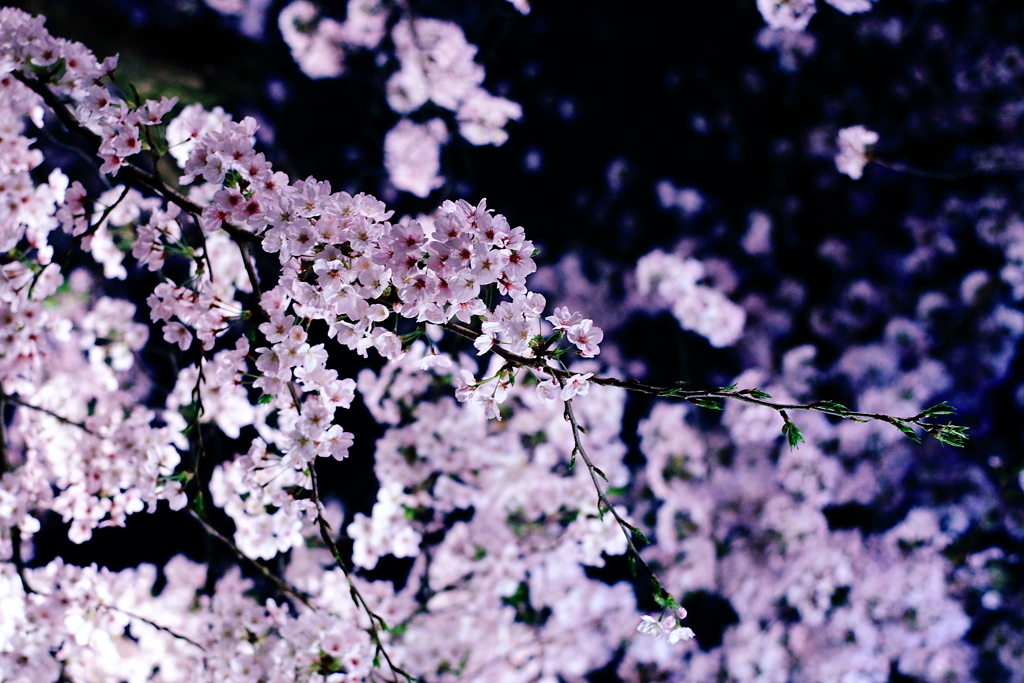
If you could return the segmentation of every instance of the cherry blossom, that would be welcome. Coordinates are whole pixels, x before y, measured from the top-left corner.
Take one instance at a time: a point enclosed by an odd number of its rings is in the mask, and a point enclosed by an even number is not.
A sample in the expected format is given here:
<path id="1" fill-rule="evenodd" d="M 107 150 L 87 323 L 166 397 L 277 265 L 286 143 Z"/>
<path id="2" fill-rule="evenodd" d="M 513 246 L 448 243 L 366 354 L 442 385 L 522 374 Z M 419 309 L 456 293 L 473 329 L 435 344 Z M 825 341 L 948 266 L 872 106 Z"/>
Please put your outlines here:
<path id="1" fill-rule="evenodd" d="M 915 319 L 892 320 L 877 343 L 850 345 L 829 371 L 857 388 L 857 410 L 797 402 L 820 377 L 811 345 L 792 348 L 779 367 L 746 370 L 727 388 L 703 393 L 648 386 L 597 360 L 605 332 L 583 314 L 531 290 L 535 244 L 485 201 L 446 200 L 430 215 L 398 217 L 375 197 L 285 175 L 256 146 L 260 123 L 196 105 L 183 106 L 160 141 L 160 126 L 179 106 L 173 98 L 129 102 L 109 82 L 117 60 L 98 61 L 84 46 L 49 36 L 41 19 L 7 7 L 0 12 L 0 235 L 9 259 L 0 268 L 0 405 L 4 407 L 0 520 L 0 676 L 13 681 L 128 680 L 365 681 L 384 673 L 440 681 L 576 681 L 615 661 L 623 680 L 678 677 L 679 645 L 696 638 L 678 601 L 699 591 L 719 593 L 739 610 L 719 652 L 687 651 L 690 680 L 885 680 L 892 667 L 925 680 L 968 680 L 973 654 L 962 638 L 971 623 L 949 580 L 953 523 L 919 506 L 876 535 L 830 528 L 826 507 L 869 501 L 892 488 L 894 461 L 909 459 L 894 425 L 945 434 L 946 426 L 891 415 L 921 415 L 934 393 L 948 389 L 947 368 L 935 359 L 908 364 L 902 352 L 925 338 Z M 311 78 L 341 75 L 347 50 L 378 48 L 389 25 L 400 68 L 388 78 L 387 99 L 404 117 L 430 102 L 448 112 L 471 144 L 502 144 L 520 106 L 483 89 L 484 71 L 460 27 L 438 19 L 401 16 L 370 0 L 351 0 L 344 24 L 301 0 L 284 7 L 278 23 L 295 58 Z M 62 519 L 74 544 L 160 507 L 192 516 L 240 565 L 204 566 L 183 558 L 116 571 L 24 557 L 48 514 Z M 747 319 L 713 261 L 693 258 L 682 248 L 640 258 L 630 287 L 651 312 L 668 308 L 681 326 L 721 348 L 740 342 Z M 444 183 L 437 157 L 450 129 L 440 116 L 421 125 L 403 117 L 385 139 L 385 162 L 395 187 L 425 197 Z M 380 485 L 368 513 L 343 510 L 320 498 L 321 457 L 350 467 L 358 452 L 351 422 L 357 395 L 383 432 L 374 445 L 373 471 Z M 24 133 L 44 105 L 60 112 L 66 129 L 93 145 L 105 192 L 53 169 L 42 179 L 43 154 Z M 625 387 L 701 404 L 732 398 L 718 425 L 699 431 L 685 403 L 655 401 L 638 428 L 640 458 L 627 457 Z M 651 595 L 667 608 L 660 618 L 640 613 L 635 583 L 596 579 L 592 570 L 623 554 L 650 572 Z M 860 127 L 840 132 L 841 170 L 858 178 L 877 135 Z M 957 579 L 990 611 L 1003 604 L 980 570 L 1001 558 L 976 552 Z M 814 13 L 814 2 L 757 3 L 773 29 L 801 31 Z M 182 171 L 182 194 L 136 163 L 136 156 L 163 143 Z M 1010 348 L 1024 333 L 1024 316 L 1003 305 L 984 322 Z M 134 280 L 140 273 L 156 283 L 133 302 L 103 294 L 104 280 Z M 409 560 L 404 588 L 369 574 L 388 556 Z M 663 206 L 696 216 L 702 200 L 660 183 Z M 144 350 L 171 358 L 172 386 L 159 386 L 138 354 Z M 795 407 L 822 409 L 799 415 L 804 448 L 786 451 L 780 442 Z M 978 306 L 990 278 L 983 273 L 962 280 L 963 306 Z M 1014 268 L 1019 234 L 1010 229 L 991 238 Z M 332 361 L 347 351 L 371 360 L 350 378 Z M 87 251 L 83 267 L 54 255 L 57 248 Z M 209 2 L 225 15 L 249 11 L 248 3 Z M 242 446 L 214 454 L 203 435 Z M 747 254 L 765 255 L 765 234 L 748 241 Z M 880 424 L 856 425 L 831 418 L 874 416 Z M 843 13 L 865 11 L 867 2 L 836 2 Z M 922 315 L 944 306 L 941 296 L 921 303 Z M 213 506 L 231 522 L 218 532 Z M 337 549 L 342 538 L 352 540 L 351 558 Z"/>
<path id="2" fill-rule="evenodd" d="M 862 124 L 840 130 L 837 137 L 837 143 L 839 147 L 839 151 L 835 158 L 835 163 L 838 170 L 855 180 L 860 179 L 863 174 L 863 170 L 868 162 L 868 148 L 878 142 L 879 138 L 878 134 L 865 128 Z"/>

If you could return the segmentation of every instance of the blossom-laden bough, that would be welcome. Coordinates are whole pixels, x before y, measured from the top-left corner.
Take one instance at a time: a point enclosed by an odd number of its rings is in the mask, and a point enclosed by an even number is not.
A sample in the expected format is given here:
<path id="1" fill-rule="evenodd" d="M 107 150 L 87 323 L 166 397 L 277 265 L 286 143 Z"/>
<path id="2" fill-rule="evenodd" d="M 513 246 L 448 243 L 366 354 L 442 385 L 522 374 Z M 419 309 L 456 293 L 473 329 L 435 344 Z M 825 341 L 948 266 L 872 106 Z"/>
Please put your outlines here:
<path id="1" fill-rule="evenodd" d="M 545 298 L 527 289 L 536 250 L 523 231 L 480 203 L 446 202 L 428 219 L 395 221 L 383 203 L 366 194 L 349 195 L 313 178 L 291 181 L 254 148 L 257 123 L 191 105 L 170 121 L 176 99 L 144 100 L 116 78 L 116 57 L 99 62 L 83 45 L 49 36 L 41 19 L 7 7 L 0 12 L 0 238 L 6 255 L 0 285 L 2 308 L 0 486 L 0 674 L 8 681 L 181 680 L 580 680 L 641 631 L 672 644 L 694 638 L 673 584 L 659 579 L 657 550 L 618 499 L 631 482 L 619 433 L 626 390 L 714 409 L 736 401 L 781 417 L 781 432 L 792 449 L 805 438 L 789 415 L 804 410 L 842 420 L 889 423 L 916 441 L 921 430 L 947 444 L 963 445 L 965 428 L 931 421 L 952 411 L 944 402 L 906 417 L 850 409 L 829 400 L 800 403 L 740 384 L 711 390 L 652 385 L 598 373 L 603 331 L 579 313 L 558 307 L 547 317 Z M 22 550 L 49 510 L 70 524 L 69 539 L 83 543 L 98 527 L 125 526 L 127 517 L 162 503 L 193 517 L 241 563 L 222 575 L 178 557 L 162 569 L 167 583 L 154 597 L 156 573 L 149 565 L 117 573 L 65 564 L 28 567 Z M 346 459 L 354 437 L 340 425 L 336 409 L 350 407 L 358 390 L 375 419 L 390 427 L 377 445 L 374 468 L 382 487 L 370 516 L 357 514 L 345 530 L 354 545 L 351 559 L 339 549 L 341 516 L 321 498 L 316 458 Z M 98 286 L 86 269 L 67 270 L 86 251 L 110 279 L 129 277 L 120 244 L 153 273 L 175 258 L 191 268 L 183 281 L 166 278 L 147 297 L 151 321 L 162 331 L 165 351 L 187 360 L 163 406 L 148 409 L 152 385 L 135 354 L 153 342 L 129 302 L 92 295 Z M 44 158 L 23 133 L 28 119 L 41 126 L 49 116 L 98 157 L 100 174 L 125 183 L 95 197 L 56 168 L 43 183 L 31 177 Z M 663 614 L 640 616 L 632 587 L 590 580 L 585 570 L 624 553 Z M 365 357 L 372 350 L 389 361 L 382 370 L 344 379 L 328 363 L 341 345 Z M 360 575 L 386 555 L 414 558 L 411 580 L 401 589 Z M 204 436 L 211 422 L 230 439 L 254 432 L 247 454 L 232 460 L 206 450 Z M 267 581 L 276 597 L 258 603 L 241 568 Z M 233 535 L 217 529 L 209 513 L 215 504 L 235 523 Z M 473 356 L 457 351 L 460 336 L 491 362 L 482 372 Z M 690 283 L 675 294 L 699 291 L 704 311 L 719 299 Z M 183 173 L 171 179 L 158 162 L 169 153 Z M 663 660 L 640 645 L 630 651 L 631 661 Z M 290 552 L 285 569 L 262 562 Z"/>

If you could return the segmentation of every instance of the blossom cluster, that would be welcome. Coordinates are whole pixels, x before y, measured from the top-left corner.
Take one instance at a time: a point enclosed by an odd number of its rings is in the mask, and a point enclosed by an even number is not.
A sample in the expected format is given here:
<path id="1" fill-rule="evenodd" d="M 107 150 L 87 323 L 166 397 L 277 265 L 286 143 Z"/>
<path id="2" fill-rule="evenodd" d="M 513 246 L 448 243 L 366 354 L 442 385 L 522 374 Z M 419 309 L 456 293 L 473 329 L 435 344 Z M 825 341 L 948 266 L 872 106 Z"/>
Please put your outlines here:
<path id="1" fill-rule="evenodd" d="M 128 158 L 141 152 L 148 136 L 147 130 L 160 124 L 165 116 L 177 104 L 177 99 L 165 97 L 158 101 L 150 100 L 133 107 L 111 93 L 100 81 L 114 70 L 118 59 L 110 57 L 101 63 L 81 44 L 54 38 L 43 28 L 43 18 L 17 14 L 17 10 L 5 7 L 0 21 L 5 28 L 0 40 L 4 49 L 5 71 L 27 67 L 37 72 L 45 72 L 51 68 L 56 69 L 55 82 L 59 94 L 69 96 L 75 104 L 75 114 L 80 123 L 100 136 L 99 154 L 103 161 L 100 172 L 115 175 Z"/>
<path id="2" fill-rule="evenodd" d="M 757 0 L 757 8 L 767 25 L 757 36 L 757 44 L 763 49 L 773 49 L 779 52 L 780 66 L 787 71 L 796 71 L 799 58 L 811 55 L 816 47 L 816 39 L 805 31 L 817 10 L 816 0 Z M 846 15 L 856 14 L 871 11 L 873 0 L 824 0 L 827 4 Z"/>
<path id="3" fill-rule="evenodd" d="M 301 560 L 321 510 L 308 498 L 310 465 L 316 455 L 345 459 L 353 437 L 335 423 L 334 412 L 353 401 L 355 384 L 328 367 L 325 345 L 309 343 L 308 321 L 325 320 L 328 337 L 365 355 L 371 347 L 390 359 L 444 370 L 452 359 L 420 343 L 412 349 L 382 322 L 399 316 L 423 324 L 482 324 L 477 346 L 483 353 L 496 345 L 528 358 L 555 351 L 563 337 L 585 358 L 598 354 L 602 332 L 577 313 L 557 309 L 545 328 L 543 298 L 526 290 L 526 277 L 535 270 L 533 243 L 482 203 L 448 202 L 430 219 L 392 224 L 384 205 L 370 196 L 336 193 L 313 179 L 292 183 L 253 149 L 256 123 L 190 106 L 168 125 L 168 142 L 176 146 L 191 200 L 203 210 L 189 221 L 178 207 L 121 186 L 110 189 L 90 204 L 84 186 L 55 172 L 48 183 L 33 185 L 26 173 L 43 160 L 21 135 L 21 117 L 38 108 L 39 98 L 10 75 L 15 69 L 79 103 L 72 112 L 83 129 L 99 131 L 103 172 L 116 175 L 139 149 L 122 145 L 144 123 L 156 123 L 174 103 L 130 105 L 101 85 L 110 68 L 89 60 L 80 46 L 48 37 L 40 20 L 6 9 L 0 17 L 7 74 L 5 170 L 36 198 L 37 206 L 7 217 L 12 245 L 28 244 L 26 257 L 4 267 L 7 347 L 3 390 L 19 402 L 7 441 L 3 487 L 5 580 L 3 667 L 12 680 L 55 680 L 63 675 L 104 678 L 112 673 L 143 681 L 155 669 L 165 678 L 362 681 L 374 665 L 367 625 L 347 596 L 347 576 Z M 182 487 L 195 475 L 180 468 L 182 453 L 197 459 L 187 433 L 210 423 L 232 438 L 251 426 L 259 433 L 245 457 L 216 466 L 208 487 L 213 501 L 234 520 L 236 547 L 253 559 L 293 551 L 288 578 L 322 607 L 298 611 L 243 596 L 250 585 L 229 571 L 195 610 L 191 596 L 205 581 L 203 568 L 176 560 L 165 568 L 169 583 L 155 599 L 148 595 L 153 575 L 146 567 L 117 574 L 54 563 L 32 571 L 17 564 L 19 550 L 39 527 L 37 517 L 49 508 L 71 523 L 70 540 L 83 543 L 97 526 L 124 526 L 127 516 L 167 499 L 176 510 L 190 502 Z M 131 354 L 147 342 L 146 326 L 133 322 L 135 307 L 113 299 L 88 300 L 89 276 L 76 271 L 70 292 L 54 297 L 63 279 L 45 237 L 59 226 L 93 255 L 107 278 L 127 278 L 125 258 L 114 240 L 127 241 L 138 266 L 157 271 L 173 258 L 186 258 L 191 276 L 182 284 L 166 278 L 147 299 L 151 320 L 162 324 L 164 340 L 186 352 L 197 338 L 204 352 L 198 364 L 182 368 L 161 412 L 137 405 L 150 391 Z M 358 564 L 371 567 L 380 554 L 419 556 L 423 532 L 408 525 L 405 513 L 415 501 L 394 482 L 382 488 L 373 516 L 350 524 Z M 587 510 L 562 530 L 560 503 L 546 513 L 572 552 L 549 554 L 570 572 L 558 583 L 534 588 L 538 605 L 555 589 L 577 595 L 585 578 L 577 561 L 601 565 L 601 552 L 622 553 L 625 543 L 613 519 Z M 252 350 L 246 338 L 207 357 L 244 312 L 236 298 L 257 289 L 243 259 L 221 227 L 239 232 L 279 260 L 282 275 L 259 299 L 261 346 Z M 38 45 L 53 47 L 55 58 L 88 66 L 73 77 L 31 73 Z M 472 591 L 484 610 L 513 625 L 501 600 L 526 583 L 525 564 L 507 592 Z M 550 636 L 572 646 L 580 613 L 552 619 Z M 471 412 L 478 431 L 506 396 L 493 390 L 483 413 Z M 468 363 L 462 363 L 463 399 L 482 396 Z M 268 402 L 254 403 L 242 381 L 252 368 Z M 564 434 L 560 405 L 528 390 Z M 604 648 L 573 664 L 580 675 L 598 664 Z M 584 372 L 557 395 L 587 394 Z M 410 645 L 423 659 L 413 664 L 437 668 L 430 650 Z M 192 247 L 186 229 L 194 222 L 202 233 L 203 247 Z M 605 591 L 628 610 L 627 587 Z M 448 482 L 470 481 L 469 473 L 450 468 Z M 588 619 L 597 628 L 606 611 L 595 604 Z M 620 483 L 625 472 L 595 455 Z M 589 482 L 578 474 L 575 495 L 580 498 Z M 386 601 L 374 606 L 388 615 L 397 607 Z M 543 667 L 559 671 L 566 665 L 550 659 Z M 464 412 L 451 401 L 446 410 Z"/>
<path id="4" fill-rule="evenodd" d="M 376 0 L 350 0 L 347 6 L 347 17 L 345 22 L 338 22 L 328 17 L 321 17 L 319 8 L 306 0 L 297 0 L 284 8 L 278 18 L 278 25 L 294 59 L 305 74 L 312 78 L 332 78 L 340 76 L 344 71 L 345 49 L 374 49 L 384 37 L 388 18 L 386 9 Z"/>
<path id="5" fill-rule="evenodd" d="M 485 76 L 484 68 L 473 60 L 478 49 L 467 41 L 462 29 L 454 22 L 404 15 L 392 28 L 390 34 L 399 68 L 388 78 L 386 89 L 387 104 L 402 117 L 384 138 L 385 165 L 393 186 L 423 198 L 445 182 L 439 171 L 440 147 L 449 141 L 448 127 L 442 119 L 436 117 L 425 123 L 417 123 L 407 117 L 431 102 L 454 113 L 460 135 L 473 145 L 501 145 L 509 138 L 504 125 L 522 117 L 522 107 L 515 102 L 492 94 L 482 87 Z M 345 50 L 376 49 L 385 36 L 391 10 L 378 0 L 349 0 L 345 22 L 322 16 L 320 8 L 307 0 L 296 0 L 283 9 L 277 19 L 281 32 L 301 70 L 311 78 L 334 78 L 343 75 Z M 523 13 L 529 12 L 528 4 L 521 0 L 513 4 Z"/>
<path id="6" fill-rule="evenodd" d="M 840 129 L 837 139 L 839 151 L 835 158 L 835 163 L 838 170 L 855 180 L 862 178 L 864 168 L 868 162 L 868 148 L 878 142 L 879 138 L 877 133 L 869 130 L 860 125 Z"/>
<path id="7" fill-rule="evenodd" d="M 254 586 L 234 568 L 216 582 L 214 595 L 196 596 L 206 581 L 207 569 L 178 555 L 163 567 L 164 583 L 155 597 L 151 591 L 157 584 L 157 568 L 149 564 L 119 572 L 66 564 L 58 559 L 42 567 L 25 571 L 25 580 L 35 590 L 21 602 L 12 598 L 22 592 L 18 577 L 8 563 L 0 571 L 0 615 L 0 641 L 7 646 L 0 656 L 0 672 L 6 681 L 21 682 L 62 679 L 146 681 L 155 676 L 164 681 L 292 681 L 309 679 L 345 683 L 365 680 L 373 665 L 372 646 L 351 603 L 337 600 L 330 610 L 299 606 L 296 611 L 270 600 L 262 604 L 247 595 Z M 315 557 L 298 556 L 292 572 L 319 572 L 318 598 L 328 605 L 343 588 L 344 578 L 322 570 Z"/>
<path id="8" fill-rule="evenodd" d="M 584 566 L 602 567 L 606 557 L 624 554 L 627 542 L 611 514 L 598 512 L 588 472 L 580 466 L 566 470 L 568 453 L 562 445 L 572 438 L 561 404 L 543 399 L 528 380 L 511 385 L 502 422 L 488 421 L 483 405 L 458 403 L 447 396 L 436 400 L 427 398 L 449 371 L 422 367 L 430 352 L 425 343 L 417 341 L 404 358 L 389 363 L 379 374 L 364 369 L 358 378 L 359 392 L 376 419 L 390 426 L 375 448 L 374 467 L 377 478 L 391 483 L 381 489 L 370 517 L 357 513 L 348 531 L 357 544 L 352 561 L 361 566 L 374 567 L 382 555 L 418 556 L 411 578 L 420 575 L 429 597 L 425 609 L 410 620 L 408 630 L 394 643 L 415 671 L 437 680 L 493 680 L 496 675 L 520 682 L 546 676 L 580 676 L 602 664 L 621 639 L 628 637 L 640 618 L 632 592 L 623 581 L 610 586 L 584 578 Z M 623 486 L 629 479 L 616 421 L 606 418 L 623 414 L 624 391 L 594 386 L 585 397 L 573 400 L 580 420 L 588 429 L 588 452 L 613 485 Z M 473 510 L 470 520 L 451 522 L 453 513 Z M 462 369 L 476 364 L 465 354 L 456 361 Z M 437 666 L 443 662 L 462 662 L 461 671 Z M 496 358 L 488 372 L 492 375 L 501 364 Z M 616 615 L 611 619 L 598 619 L 601 613 Z"/>
<path id="9" fill-rule="evenodd" d="M 706 276 L 705 266 L 694 258 L 683 258 L 657 250 L 639 259 L 635 275 L 638 293 L 643 296 L 655 294 L 667 305 L 684 329 L 691 330 L 707 338 L 714 347 L 728 346 L 736 342 L 742 333 L 746 316 L 744 310 L 714 288 L 700 283 Z"/>
<path id="10" fill-rule="evenodd" d="M 801 31 L 805 29 L 817 10 L 816 0 L 757 0 L 757 7 L 768 26 L 774 30 Z M 830 5 L 841 12 L 847 15 L 869 11 L 872 6 L 872 0 L 824 0 Z"/>
<path id="11" fill-rule="evenodd" d="M 503 218 L 487 211 L 485 203 L 447 202 L 425 226 L 414 220 L 392 225 L 384 205 L 370 196 L 331 192 L 329 185 L 312 179 L 292 183 L 254 150 L 255 120 L 231 121 L 220 111 L 209 114 L 193 105 L 167 126 L 190 149 L 181 182 L 194 185 L 189 197 L 204 204 L 198 223 L 206 237 L 206 251 L 192 250 L 182 242 L 178 208 L 161 208 L 159 200 L 145 199 L 136 191 L 116 187 L 100 197 L 89 221 L 81 183 L 71 185 L 66 204 L 56 214 L 69 234 L 85 235 L 108 277 L 125 277 L 118 250 L 96 248 L 114 226 L 132 225 L 146 212 L 150 220 L 138 226 L 133 255 L 154 271 L 170 253 L 191 254 L 194 268 L 187 287 L 165 280 L 147 299 L 153 321 L 164 321 L 163 338 L 186 351 L 196 336 L 208 352 L 241 311 L 233 296 L 253 288 L 235 255 L 218 248 L 225 238 L 219 229 L 226 225 L 251 233 L 266 252 L 278 254 L 283 274 L 275 287 L 262 295 L 261 306 L 267 321 L 259 326 L 269 346 L 256 349 L 255 367 L 261 374 L 255 383 L 281 412 L 272 442 L 281 450 L 285 467 L 302 470 L 317 453 L 344 459 L 352 437 L 332 422 L 335 409 L 350 405 L 353 381 L 338 379 L 336 371 L 328 369 L 324 344 L 306 344 L 307 334 L 296 318 L 326 321 L 330 337 L 364 355 L 371 347 L 392 360 L 404 353 L 400 337 L 378 324 L 397 314 L 421 323 L 484 320 L 477 346 L 482 353 L 498 345 L 517 355 L 532 357 L 545 301 L 525 288 L 526 277 L 535 270 L 533 244 Z M 238 408 L 242 395 L 227 389 L 238 384 L 250 349 L 242 340 L 234 352 L 218 354 L 206 369 L 181 371 L 179 386 L 197 376 L 198 395 L 204 399 L 204 416 L 231 433 L 256 419 Z M 98 84 L 108 69 L 95 64 L 76 80 L 62 82 L 73 98 L 104 104 L 79 107 L 75 112 L 84 128 L 100 126 L 104 133 L 99 152 L 107 173 L 116 174 L 126 157 L 112 168 L 106 146 L 123 131 L 108 122 L 115 112 L 131 123 L 147 112 L 150 120 L 159 120 L 152 102 L 134 109 Z M 559 339 L 564 335 L 584 358 L 596 356 L 603 333 L 580 315 L 561 309 L 551 319 Z M 25 30 L 41 31 L 41 23 L 9 10 L 4 28 L 18 39 Z M 297 405 L 286 389 L 294 379 L 303 393 L 316 394 Z M 42 43 L 76 55 L 74 44 L 57 42 L 42 31 Z M 485 397 L 470 375 L 468 391 L 456 394 L 462 400 Z M 493 390 L 485 396 L 493 417 L 504 394 Z M 488 308 L 481 295 L 508 296 L 508 300 Z M 568 395 L 586 392 L 584 379 L 575 379 Z M 32 42 L 13 51 L 30 55 L 35 46 Z M 235 400 L 209 400 L 214 390 Z M 186 404 L 178 391 L 168 399 Z M 12 81 L 10 86 L 22 93 L 25 88 Z"/>

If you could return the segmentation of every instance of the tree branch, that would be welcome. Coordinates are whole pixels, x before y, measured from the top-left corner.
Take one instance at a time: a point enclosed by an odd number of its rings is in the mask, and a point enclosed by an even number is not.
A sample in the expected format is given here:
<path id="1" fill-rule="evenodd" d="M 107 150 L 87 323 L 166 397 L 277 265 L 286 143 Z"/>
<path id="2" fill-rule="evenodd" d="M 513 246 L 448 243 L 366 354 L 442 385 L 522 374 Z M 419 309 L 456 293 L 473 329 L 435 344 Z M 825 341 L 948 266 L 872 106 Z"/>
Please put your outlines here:
<path id="1" fill-rule="evenodd" d="M 187 508 L 192 517 L 198 521 L 209 535 L 219 540 L 229 548 L 237 557 L 258 570 L 266 579 L 270 581 L 282 591 L 298 599 L 302 604 L 311 609 L 315 609 L 311 603 L 307 594 L 294 587 L 275 575 L 267 568 L 241 551 L 233 542 L 222 534 L 199 515 L 190 504 Z"/>
<path id="2" fill-rule="evenodd" d="M 50 89 L 46 83 L 36 78 L 30 78 L 23 73 L 15 70 L 12 75 L 40 96 L 61 122 L 68 130 L 82 138 L 93 148 L 98 150 L 102 138 L 78 122 L 61 98 Z M 148 172 L 131 163 L 125 163 L 119 170 L 130 182 L 155 192 L 187 212 L 200 215 L 203 208 L 166 184 L 157 174 Z M 223 222 L 222 227 L 234 240 L 259 244 L 262 240 L 256 235 Z"/>
<path id="3" fill-rule="evenodd" d="M 884 414 L 853 411 L 833 401 L 817 401 L 805 404 L 784 403 L 769 401 L 770 395 L 755 389 L 722 388 L 711 390 L 684 390 L 679 386 L 669 387 L 646 384 L 635 380 L 623 380 L 615 378 L 595 376 L 587 380 L 593 384 L 616 387 L 639 393 L 665 398 L 678 398 L 703 407 L 710 407 L 707 402 L 717 400 L 734 400 L 770 408 L 779 412 L 786 410 L 810 411 L 856 421 L 877 421 L 891 424 L 911 438 L 917 438 L 907 432 L 902 426 L 917 426 L 943 443 L 960 447 L 966 439 L 965 428 L 950 424 L 942 425 L 923 421 L 929 416 L 953 413 L 952 409 L 934 412 L 929 409 L 909 418 Z M 548 356 L 530 358 L 514 354 L 496 344 L 490 350 L 512 364 L 551 375 L 561 381 L 569 378 L 574 374 L 563 368 L 547 365 Z M 450 321 L 439 326 L 474 341 L 480 335 L 465 325 Z"/>

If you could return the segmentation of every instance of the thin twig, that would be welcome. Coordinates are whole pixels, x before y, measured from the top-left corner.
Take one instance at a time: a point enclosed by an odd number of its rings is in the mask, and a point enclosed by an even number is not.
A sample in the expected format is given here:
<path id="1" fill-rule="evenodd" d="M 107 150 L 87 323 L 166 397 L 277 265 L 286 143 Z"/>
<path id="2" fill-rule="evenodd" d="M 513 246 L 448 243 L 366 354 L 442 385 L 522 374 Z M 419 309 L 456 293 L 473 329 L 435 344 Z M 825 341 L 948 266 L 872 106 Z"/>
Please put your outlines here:
<path id="1" fill-rule="evenodd" d="M 311 603 L 308 595 L 294 587 L 275 575 L 267 568 L 240 550 L 231 540 L 226 537 L 199 515 L 190 504 L 187 508 L 192 517 L 196 519 L 204 528 L 209 535 L 218 539 L 233 551 L 235 555 L 258 570 L 264 577 L 278 587 L 281 591 L 294 597 L 307 607 L 311 609 L 315 609 Z"/>
<path id="2" fill-rule="evenodd" d="M 204 408 L 202 398 L 201 385 L 204 379 L 203 366 L 204 355 L 200 353 L 196 382 L 191 395 L 195 413 L 191 427 L 196 433 L 196 453 L 193 464 L 193 478 L 197 488 L 197 499 L 200 509 L 205 507 L 202 482 L 200 475 L 200 465 L 205 449 L 202 434 L 200 419 L 204 413 Z"/>
<path id="3" fill-rule="evenodd" d="M 7 471 L 8 465 L 5 418 L 6 408 L 6 396 L 0 393 L 0 478 Z"/>
<path id="4" fill-rule="evenodd" d="M 868 161 L 891 171 L 928 179 L 947 181 L 955 181 L 977 176 L 996 175 L 1007 173 L 1017 173 L 1024 172 L 1024 167 L 1019 166 L 1007 166 L 991 168 L 974 168 L 956 172 L 945 172 L 920 169 L 901 162 L 891 162 L 876 158 L 872 158 Z"/>
<path id="5" fill-rule="evenodd" d="M 205 652 L 205 648 L 197 642 L 186 636 L 177 632 L 170 628 L 156 623 L 147 618 L 124 609 L 106 604 L 101 604 L 102 607 L 121 613 L 130 618 L 138 620 L 156 629 L 167 633 L 175 638 L 188 643 L 196 647 Z"/>
<path id="6" fill-rule="evenodd" d="M 626 538 L 628 553 L 644 569 L 653 585 L 656 596 L 660 598 L 671 598 L 664 589 L 660 580 L 654 571 L 644 559 L 635 545 L 633 538 L 634 534 L 638 533 L 639 529 L 622 518 L 609 499 L 598 477 L 605 479 L 604 473 L 598 468 L 594 464 L 586 451 L 581 438 L 581 429 L 574 415 L 571 398 L 564 401 L 564 416 L 571 426 L 574 442 L 573 453 L 580 456 L 587 468 L 598 497 L 598 508 L 599 516 L 603 516 L 602 508 L 606 511 L 611 513 Z"/>
<path id="7" fill-rule="evenodd" d="M 22 541 L 20 528 L 16 525 L 10 528 L 11 534 L 12 555 L 11 560 L 15 567 L 24 591 L 27 594 L 37 593 L 28 582 L 26 572 L 26 565 L 21 553 L 21 547 Z"/>
<path id="8" fill-rule="evenodd" d="M 370 629 L 369 634 L 375 646 L 376 653 L 384 658 L 391 670 L 393 683 L 398 683 L 398 675 L 402 676 L 410 683 L 417 680 L 403 669 L 394 664 L 386 650 L 380 637 L 378 625 L 387 631 L 387 625 L 383 618 L 376 614 L 370 607 L 356 586 L 351 575 L 351 571 L 333 540 L 330 531 L 330 527 L 323 514 L 323 506 L 319 497 L 318 488 L 318 480 L 314 466 L 310 464 L 312 499 L 315 504 L 317 512 L 316 522 L 319 528 L 321 537 L 339 567 L 342 571 L 349 585 L 350 593 L 354 603 L 367 614 L 370 622 Z"/>
<path id="9" fill-rule="evenodd" d="M 764 393 L 745 389 L 684 390 L 678 386 L 670 387 L 646 384 L 635 380 L 625 380 L 609 377 L 593 376 L 587 382 L 599 385 L 616 387 L 635 392 L 666 398 L 676 398 L 700 405 L 702 401 L 721 400 L 734 400 L 770 408 L 777 411 L 794 410 L 817 412 L 845 419 L 858 420 L 869 420 L 888 423 L 898 427 L 902 424 L 917 426 L 935 437 L 950 426 L 924 422 L 923 414 L 907 417 L 902 417 L 849 410 L 831 401 L 818 401 L 805 404 L 774 402 L 759 396 Z M 546 357 L 530 358 L 514 354 L 496 344 L 490 350 L 510 363 L 550 375 L 561 381 L 570 378 L 573 373 L 563 368 L 548 366 Z M 450 321 L 439 326 L 473 341 L 480 335 L 466 326 Z"/>
<path id="10" fill-rule="evenodd" d="M 25 402 L 13 396 L 4 394 L 0 394 L 3 400 L 19 406 L 41 412 L 55 419 L 64 424 L 77 427 L 86 433 L 94 436 L 98 436 L 83 423 L 74 421 L 60 415 L 48 409 Z"/>
<path id="11" fill-rule="evenodd" d="M 248 248 L 246 242 L 236 241 L 240 251 L 243 263 L 253 291 L 258 301 L 262 299 L 262 294 L 257 273 L 250 257 Z"/>
<path id="12" fill-rule="evenodd" d="M 30 594 L 35 592 L 27 580 L 25 564 L 21 552 L 21 529 L 16 525 L 12 525 L 10 529 L 11 539 L 11 561 L 14 565 L 24 592 Z M 0 394 L 0 479 L 6 471 L 8 466 L 5 417 L 7 396 Z"/>

